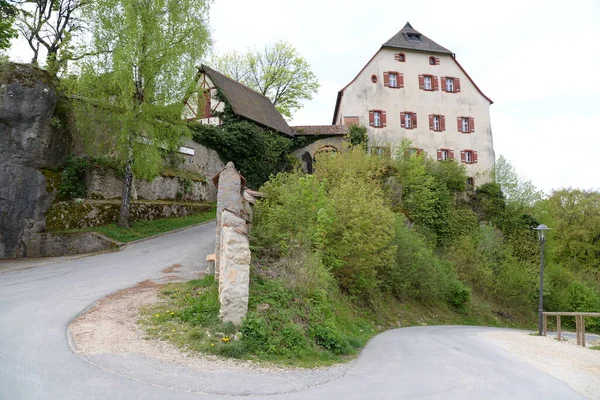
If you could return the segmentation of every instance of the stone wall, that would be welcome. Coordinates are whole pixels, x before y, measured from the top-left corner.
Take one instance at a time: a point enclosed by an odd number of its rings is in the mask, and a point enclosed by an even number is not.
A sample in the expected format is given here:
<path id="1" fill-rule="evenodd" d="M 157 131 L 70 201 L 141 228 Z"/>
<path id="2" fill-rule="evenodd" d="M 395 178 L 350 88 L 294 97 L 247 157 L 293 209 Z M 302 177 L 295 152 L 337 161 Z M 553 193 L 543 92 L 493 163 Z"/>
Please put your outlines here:
<path id="1" fill-rule="evenodd" d="M 134 183 L 132 189 L 132 198 L 140 200 L 178 200 L 194 202 L 208 202 L 216 200 L 214 185 L 212 182 L 189 181 L 187 189 L 182 180 L 177 177 L 159 176 L 152 181 L 148 181 L 141 179 L 134 179 Z M 116 176 L 113 169 L 104 167 L 93 167 L 88 172 L 86 178 L 88 197 L 94 199 L 120 199 L 123 188 L 123 182 L 121 178 Z"/>
<path id="2" fill-rule="evenodd" d="M 57 231 L 81 228 L 85 228 L 109 224 L 118 221 L 120 205 L 120 201 L 95 201 L 91 200 L 80 203 L 72 201 L 53 203 L 46 213 L 46 226 L 48 231 Z M 210 210 L 211 205 L 207 204 L 159 202 L 132 202 L 130 210 L 130 222 L 163 218 L 181 217 Z"/>
<path id="3" fill-rule="evenodd" d="M 92 253 L 109 250 L 116 250 L 120 247 L 120 243 L 114 241 L 100 234 L 92 232 L 83 232 L 79 233 L 42 233 L 32 234 L 29 239 L 23 256 L 30 257 L 61 256 L 77 254 Z"/>
<path id="4" fill-rule="evenodd" d="M 44 231 L 45 225 L 44 215 L 54 196 L 46 191 L 46 179 L 39 169 L 45 167 L 56 167 L 64 158 L 68 145 L 68 139 L 63 132 L 51 128 L 51 120 L 57 103 L 57 95 L 50 77 L 45 71 L 26 65 L 8 63 L 0 66 L 0 258 L 10 258 L 22 256 L 25 252 L 27 243 L 33 234 Z"/>
<path id="5" fill-rule="evenodd" d="M 302 168 L 304 172 L 312 173 L 313 166 L 315 155 L 320 151 L 330 151 L 334 150 L 340 152 L 344 149 L 344 136 L 334 136 L 318 140 L 304 147 L 295 150 L 292 154 L 300 160 L 302 164 Z"/>

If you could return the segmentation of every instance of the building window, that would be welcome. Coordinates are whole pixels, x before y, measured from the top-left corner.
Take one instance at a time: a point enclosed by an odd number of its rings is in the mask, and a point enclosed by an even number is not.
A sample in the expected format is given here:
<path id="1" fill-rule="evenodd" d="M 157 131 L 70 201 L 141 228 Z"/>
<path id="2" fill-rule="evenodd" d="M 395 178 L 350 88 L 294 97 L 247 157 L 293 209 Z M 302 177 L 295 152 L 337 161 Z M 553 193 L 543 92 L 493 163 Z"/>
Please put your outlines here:
<path id="1" fill-rule="evenodd" d="M 437 131 L 445 131 L 445 116 L 441 115 L 430 115 L 429 118 L 429 124 L 430 130 Z"/>
<path id="2" fill-rule="evenodd" d="M 210 90 L 206 90 L 202 92 L 202 95 L 200 100 L 202 105 L 202 114 L 201 118 L 208 118 L 212 117 L 211 100 L 211 95 Z"/>
<path id="3" fill-rule="evenodd" d="M 439 65 L 440 61 L 439 63 L 439 58 L 432 56 L 430 57 L 429 58 L 429 65 Z"/>
<path id="4" fill-rule="evenodd" d="M 402 88 L 404 87 L 404 83 L 403 76 L 401 73 L 397 72 L 384 72 L 384 86 L 392 88 Z"/>
<path id="5" fill-rule="evenodd" d="M 373 74 L 372 76 L 371 74 L 371 79 L 372 83 L 377 83 L 378 79 L 377 75 Z"/>
<path id="6" fill-rule="evenodd" d="M 420 34 L 410 33 L 406 36 L 408 36 L 408 40 L 413 41 L 420 41 Z"/>
<path id="7" fill-rule="evenodd" d="M 471 133 L 475 131 L 474 120 L 474 118 L 470 117 L 458 117 L 457 120 L 457 127 L 459 132 L 466 133 Z"/>
<path id="8" fill-rule="evenodd" d="M 430 76 L 424 76 L 424 90 L 432 90 L 432 77 Z"/>
<path id="9" fill-rule="evenodd" d="M 402 127 L 406 129 L 413 129 L 417 128 L 417 114 L 413 112 L 401 112 L 400 115 L 401 123 L 401 127 Z"/>
<path id="10" fill-rule="evenodd" d="M 391 157 L 391 151 L 390 147 L 384 147 L 374 146 L 376 147 L 371 147 L 370 151 L 372 155 L 377 155 L 375 156 L 389 158 Z"/>
<path id="11" fill-rule="evenodd" d="M 437 161 L 453 160 L 454 158 L 454 151 L 450 149 L 438 149 L 437 152 Z"/>
<path id="12" fill-rule="evenodd" d="M 428 91 L 434 91 L 439 90 L 438 81 L 437 77 L 432 75 L 419 75 L 419 85 L 420 89 Z"/>
<path id="13" fill-rule="evenodd" d="M 464 163 L 469 164 L 473 164 L 478 162 L 478 158 L 477 151 L 471 150 L 465 150 L 461 151 L 461 162 Z"/>
<path id="14" fill-rule="evenodd" d="M 386 112 L 381 110 L 370 110 L 369 113 L 369 125 L 376 128 L 382 128 L 386 126 Z"/>
<path id="15" fill-rule="evenodd" d="M 419 148 L 410 147 L 410 148 L 405 149 L 404 153 L 405 157 L 409 157 L 415 155 L 419 156 L 423 154 L 424 152 L 424 150 Z"/>
<path id="16" fill-rule="evenodd" d="M 406 61 L 406 57 L 405 53 L 396 53 L 395 56 L 395 60 L 400 62 L 404 62 Z"/>
<path id="17" fill-rule="evenodd" d="M 442 90 L 449 93 L 458 93 L 461 91 L 460 88 L 460 80 L 459 78 L 451 77 L 443 77 L 441 78 L 442 82 Z"/>
<path id="18" fill-rule="evenodd" d="M 466 180 L 466 185 L 467 189 L 473 189 L 475 185 L 474 182 L 474 178 L 472 177 L 467 177 Z"/>

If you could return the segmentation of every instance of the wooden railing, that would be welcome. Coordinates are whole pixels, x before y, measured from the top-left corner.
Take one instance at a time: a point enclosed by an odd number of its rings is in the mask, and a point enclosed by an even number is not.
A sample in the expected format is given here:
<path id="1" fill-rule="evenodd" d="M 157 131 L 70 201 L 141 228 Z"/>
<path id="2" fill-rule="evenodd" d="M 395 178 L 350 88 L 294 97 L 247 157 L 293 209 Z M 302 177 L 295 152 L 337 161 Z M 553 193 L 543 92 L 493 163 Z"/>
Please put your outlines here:
<path id="1" fill-rule="evenodd" d="M 576 335 L 577 345 L 585 346 L 585 317 L 600 317 L 600 313 L 588 312 L 543 312 L 543 336 L 547 336 L 547 316 L 556 316 L 557 320 L 557 338 L 560 342 L 561 338 L 561 316 L 571 316 L 575 317 L 576 327 Z"/>

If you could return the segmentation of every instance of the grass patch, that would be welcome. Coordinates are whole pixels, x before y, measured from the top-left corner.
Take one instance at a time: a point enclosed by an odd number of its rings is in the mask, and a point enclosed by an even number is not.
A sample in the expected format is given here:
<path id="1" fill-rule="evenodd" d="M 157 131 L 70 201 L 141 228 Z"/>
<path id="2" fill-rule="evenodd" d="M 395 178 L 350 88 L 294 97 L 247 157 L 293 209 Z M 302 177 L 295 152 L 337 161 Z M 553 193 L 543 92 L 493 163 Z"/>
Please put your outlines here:
<path id="1" fill-rule="evenodd" d="M 216 218 L 216 209 L 213 208 L 208 211 L 183 217 L 169 218 L 132 222 L 129 228 L 122 228 L 113 223 L 107 225 L 94 227 L 69 230 L 64 232 L 96 232 L 101 233 L 114 240 L 125 243 L 162 233 L 197 224 Z"/>
<path id="2" fill-rule="evenodd" d="M 347 360 L 351 356 L 356 354 L 377 331 L 373 323 L 358 315 L 349 304 L 318 291 L 311 295 L 304 296 L 284 287 L 281 281 L 253 276 L 251 280 L 249 312 L 241 327 L 220 323 L 219 314 L 218 287 L 212 276 L 208 276 L 201 280 L 166 285 L 161 294 L 167 299 L 167 303 L 143 310 L 140 322 L 145 327 L 149 337 L 168 340 L 184 349 L 231 358 L 268 362 L 306 367 L 329 365 Z"/>
<path id="3" fill-rule="evenodd" d="M 594 346 L 590 347 L 590 349 L 595 350 L 600 350 L 600 345 L 598 346 Z"/>

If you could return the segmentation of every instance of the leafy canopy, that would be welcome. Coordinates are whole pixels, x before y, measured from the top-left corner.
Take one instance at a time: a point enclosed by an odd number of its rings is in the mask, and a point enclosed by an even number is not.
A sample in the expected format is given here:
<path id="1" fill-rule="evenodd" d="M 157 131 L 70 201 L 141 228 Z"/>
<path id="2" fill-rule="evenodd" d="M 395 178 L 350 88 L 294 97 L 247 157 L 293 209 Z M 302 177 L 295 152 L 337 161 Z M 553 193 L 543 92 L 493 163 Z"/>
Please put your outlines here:
<path id="1" fill-rule="evenodd" d="M 17 37 L 17 32 L 13 25 L 17 13 L 17 9 L 11 4 L 6 0 L 0 0 L 0 50 L 6 49 L 10 47 L 10 40 Z"/>
<path id="2" fill-rule="evenodd" d="M 91 21 L 92 43 L 96 55 L 87 58 L 80 63 L 81 75 L 76 88 L 76 93 L 86 100 L 77 118 L 84 129 L 98 113 L 90 110 L 101 108 L 111 111 L 104 113 L 103 119 L 113 119 L 111 126 L 115 128 L 112 132 L 115 153 L 123 159 L 127 157 L 129 147 L 133 147 L 133 164 L 136 174 L 146 177 L 156 174 L 161 166 L 161 151 L 175 148 L 186 129 L 180 125 L 180 107 L 177 103 L 183 98 L 195 76 L 195 67 L 210 43 L 207 21 L 209 2 L 202 0 L 98 0 L 86 12 L 86 18 Z"/>
<path id="3" fill-rule="evenodd" d="M 315 74 L 311 71 L 309 63 L 302 57 L 292 45 L 286 42 L 280 41 L 269 47 L 265 47 L 264 51 L 248 50 L 244 55 L 237 52 L 230 52 L 220 56 L 215 56 L 212 61 L 214 67 L 221 72 L 268 97 L 279 112 L 287 118 L 291 118 L 294 112 L 302 108 L 302 101 L 309 100 L 318 92 L 319 84 Z"/>

